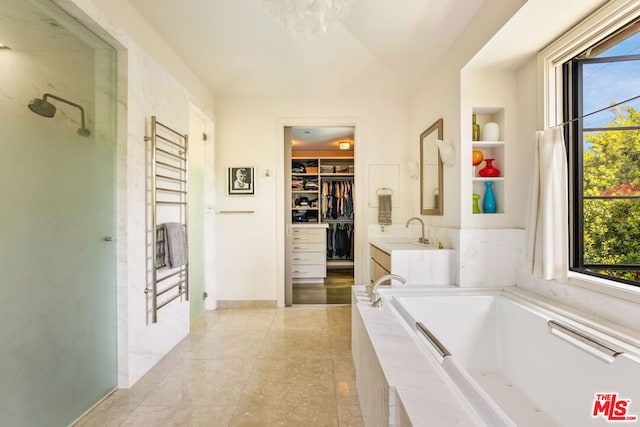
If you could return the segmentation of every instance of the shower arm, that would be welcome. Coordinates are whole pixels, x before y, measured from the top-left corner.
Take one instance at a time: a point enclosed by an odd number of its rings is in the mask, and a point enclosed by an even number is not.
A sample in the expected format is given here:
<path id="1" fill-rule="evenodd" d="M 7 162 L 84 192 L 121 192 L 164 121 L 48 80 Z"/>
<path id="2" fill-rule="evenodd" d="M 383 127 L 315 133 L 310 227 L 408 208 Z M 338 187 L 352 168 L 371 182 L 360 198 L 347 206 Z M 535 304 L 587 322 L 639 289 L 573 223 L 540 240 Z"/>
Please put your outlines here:
<path id="1" fill-rule="evenodd" d="M 81 129 L 86 129 L 85 124 L 85 115 L 83 107 L 73 102 L 69 101 L 65 99 L 49 93 L 45 93 L 42 98 L 45 103 L 48 97 L 75 107 L 79 109 L 81 113 Z"/>

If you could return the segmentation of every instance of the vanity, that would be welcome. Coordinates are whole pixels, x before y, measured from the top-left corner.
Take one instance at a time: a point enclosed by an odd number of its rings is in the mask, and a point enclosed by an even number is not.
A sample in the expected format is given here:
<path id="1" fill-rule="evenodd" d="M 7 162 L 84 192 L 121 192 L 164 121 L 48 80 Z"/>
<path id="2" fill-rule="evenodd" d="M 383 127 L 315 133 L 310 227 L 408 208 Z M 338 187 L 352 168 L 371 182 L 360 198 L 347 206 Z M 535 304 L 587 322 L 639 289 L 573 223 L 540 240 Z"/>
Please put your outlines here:
<path id="1" fill-rule="evenodd" d="M 428 245 L 422 244 L 405 239 L 370 239 L 370 270 L 371 284 L 383 276 L 389 274 L 396 274 L 407 279 L 407 285 L 435 286 L 448 286 L 456 284 L 457 266 L 455 250 L 451 249 L 441 249 Z"/>

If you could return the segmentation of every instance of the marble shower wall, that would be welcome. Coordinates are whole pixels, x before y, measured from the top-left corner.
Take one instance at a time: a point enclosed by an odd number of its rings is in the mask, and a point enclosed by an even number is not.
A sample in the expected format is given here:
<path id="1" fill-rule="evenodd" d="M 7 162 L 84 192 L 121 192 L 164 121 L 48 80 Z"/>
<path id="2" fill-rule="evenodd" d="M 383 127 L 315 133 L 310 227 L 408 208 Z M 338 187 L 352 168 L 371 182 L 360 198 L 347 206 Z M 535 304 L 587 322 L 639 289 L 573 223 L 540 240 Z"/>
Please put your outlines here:
<path id="1" fill-rule="evenodd" d="M 127 264 L 127 280 L 120 285 L 121 294 L 118 301 L 120 340 L 126 340 L 128 349 L 126 354 L 120 354 L 119 383 L 121 387 L 129 387 L 141 377 L 189 333 L 189 302 L 178 299 L 158 311 L 158 323 L 151 323 L 151 298 L 144 293 L 145 287 L 151 286 L 152 274 L 151 232 L 150 153 L 148 143 L 144 141 L 144 135 L 150 135 L 150 122 L 152 114 L 165 124 L 181 132 L 188 133 L 189 119 L 189 97 L 184 88 L 155 61 L 130 41 L 127 47 L 127 69 L 128 91 L 126 100 L 121 100 L 127 107 L 127 157 L 118 161 L 126 161 L 126 182 L 117 189 L 127 193 L 126 226 L 120 232 L 127 237 L 127 258 L 122 260 Z"/>

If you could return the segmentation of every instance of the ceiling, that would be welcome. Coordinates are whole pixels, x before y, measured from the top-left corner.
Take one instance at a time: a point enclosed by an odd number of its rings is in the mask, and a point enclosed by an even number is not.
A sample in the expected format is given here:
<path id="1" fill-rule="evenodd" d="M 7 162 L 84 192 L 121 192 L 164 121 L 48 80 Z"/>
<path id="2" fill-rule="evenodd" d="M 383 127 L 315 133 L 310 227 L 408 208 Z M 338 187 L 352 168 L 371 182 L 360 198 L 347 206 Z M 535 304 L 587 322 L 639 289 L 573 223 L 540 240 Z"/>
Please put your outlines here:
<path id="1" fill-rule="evenodd" d="M 283 25 L 264 8 L 262 0 L 128 0 L 216 96 L 294 96 L 334 93 L 355 94 L 374 89 L 398 93 L 407 93 L 418 87 L 426 74 L 442 57 L 484 1 L 478 0 L 354 0 L 350 15 L 343 20 L 331 22 L 327 39 L 311 43 L 303 43 L 290 38 Z"/>
<path id="2" fill-rule="evenodd" d="M 349 151 L 353 152 L 354 134 L 354 127 L 350 126 L 344 126 L 340 127 L 292 127 L 291 131 L 292 149 L 295 151 L 331 151 L 340 150 L 339 145 L 340 142 L 349 142 L 350 146 Z"/>

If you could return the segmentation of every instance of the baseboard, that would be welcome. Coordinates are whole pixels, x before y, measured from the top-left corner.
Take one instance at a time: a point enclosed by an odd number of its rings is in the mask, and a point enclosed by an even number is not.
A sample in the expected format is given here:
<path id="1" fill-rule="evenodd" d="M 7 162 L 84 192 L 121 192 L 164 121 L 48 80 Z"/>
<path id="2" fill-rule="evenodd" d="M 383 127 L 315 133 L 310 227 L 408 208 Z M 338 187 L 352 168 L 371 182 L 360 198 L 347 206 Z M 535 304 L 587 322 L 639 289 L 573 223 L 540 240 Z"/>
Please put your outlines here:
<path id="1" fill-rule="evenodd" d="M 245 309 L 249 308 L 253 309 L 266 308 L 277 308 L 277 300 L 217 300 L 217 309 Z"/>

